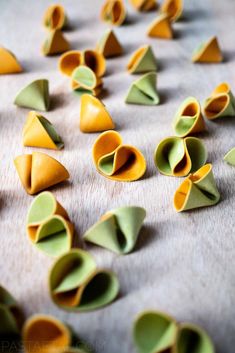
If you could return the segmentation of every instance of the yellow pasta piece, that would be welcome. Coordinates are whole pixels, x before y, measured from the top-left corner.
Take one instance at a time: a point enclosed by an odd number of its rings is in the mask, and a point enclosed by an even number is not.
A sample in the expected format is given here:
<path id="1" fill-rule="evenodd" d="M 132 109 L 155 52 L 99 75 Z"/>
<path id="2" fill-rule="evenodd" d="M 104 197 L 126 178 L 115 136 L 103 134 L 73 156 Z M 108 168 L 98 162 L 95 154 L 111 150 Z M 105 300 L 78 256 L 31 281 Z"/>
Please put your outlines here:
<path id="1" fill-rule="evenodd" d="M 148 11 L 156 9 L 157 5 L 156 0 L 129 0 L 132 5 L 136 10 L 146 12 L 144 11 Z"/>
<path id="2" fill-rule="evenodd" d="M 217 38 L 214 36 L 207 41 L 201 44 L 193 53 L 192 60 L 193 62 L 202 63 L 218 63 L 223 61 L 223 57 Z"/>
<path id="3" fill-rule="evenodd" d="M 107 58 L 121 55 L 123 53 L 123 49 L 114 32 L 112 29 L 108 29 L 101 38 L 97 44 L 96 49 L 99 53 L 103 54 L 104 57 Z"/>
<path id="4" fill-rule="evenodd" d="M 61 31 L 62 30 L 57 29 L 49 32 L 48 36 L 42 47 L 42 51 L 43 55 L 47 56 L 52 55 L 59 54 L 67 51 L 70 49 L 70 45 L 68 41 L 66 39 Z"/>
<path id="5" fill-rule="evenodd" d="M 43 22 L 44 26 L 49 29 L 52 30 L 57 29 L 61 29 L 66 25 L 67 19 L 65 12 L 64 7 L 58 4 L 56 4 L 48 7 L 44 15 Z"/>
<path id="6" fill-rule="evenodd" d="M 22 72 L 22 68 L 15 56 L 15 55 L 5 48 L 1 47 L 0 48 L 0 74 L 5 74 L 18 73 Z"/>
<path id="7" fill-rule="evenodd" d="M 173 37 L 173 32 L 170 19 L 168 15 L 164 13 L 163 13 L 154 20 L 150 25 L 147 31 L 147 35 L 150 37 L 162 38 L 163 39 L 172 39 Z"/>
<path id="8" fill-rule="evenodd" d="M 100 15 L 102 20 L 116 26 L 119 26 L 123 24 L 125 20 L 126 16 L 126 11 L 125 6 L 123 0 L 106 0 L 101 10 L 101 15 Z"/>
<path id="9" fill-rule="evenodd" d="M 139 73 L 143 73 L 153 71 L 157 71 L 157 63 L 152 49 L 150 45 L 145 45 L 136 50 L 131 57 L 128 63 L 127 68 L 128 72 L 132 74 Z"/>
<path id="10" fill-rule="evenodd" d="M 174 22 L 178 20 L 182 15 L 183 9 L 183 0 L 164 0 L 161 7 L 161 12 L 167 14 L 172 22 Z"/>
<path id="11" fill-rule="evenodd" d="M 59 70 L 64 74 L 68 76 L 71 76 L 75 68 L 82 64 L 82 55 L 80 51 L 76 50 L 72 50 L 65 53 L 60 57 L 59 62 Z"/>

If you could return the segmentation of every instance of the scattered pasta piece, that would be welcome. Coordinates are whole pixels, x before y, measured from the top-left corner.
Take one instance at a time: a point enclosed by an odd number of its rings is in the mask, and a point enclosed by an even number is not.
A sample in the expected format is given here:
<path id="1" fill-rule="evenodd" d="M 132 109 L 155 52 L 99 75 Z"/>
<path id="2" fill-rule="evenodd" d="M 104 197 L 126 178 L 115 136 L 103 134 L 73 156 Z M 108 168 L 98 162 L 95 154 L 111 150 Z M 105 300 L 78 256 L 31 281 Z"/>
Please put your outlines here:
<path id="1" fill-rule="evenodd" d="M 163 13 L 154 20 L 150 25 L 147 31 L 147 35 L 150 37 L 153 37 L 165 39 L 172 39 L 173 37 L 173 31 L 172 29 L 171 22 L 168 15 L 164 13 Z"/>
<path id="2" fill-rule="evenodd" d="M 113 30 L 111 29 L 107 29 L 97 44 L 96 49 L 99 53 L 104 54 L 102 55 L 106 58 L 119 56 L 123 53 L 123 49 Z"/>
<path id="3" fill-rule="evenodd" d="M 144 75 L 140 78 L 134 81 L 131 85 L 126 97 L 125 102 L 129 104 L 150 105 L 157 105 L 160 103 L 160 99 L 156 89 L 157 75 L 156 73 L 152 72 L 151 72 Z"/>
<path id="4" fill-rule="evenodd" d="M 154 158 L 154 162 L 160 173 L 164 174 L 164 175 L 181 177 L 186 176 L 191 172 L 193 172 L 197 170 L 205 164 L 207 157 L 207 152 L 201 140 L 197 138 L 193 137 L 182 138 L 174 136 L 163 139 L 158 145 L 155 151 Z"/>
<path id="5" fill-rule="evenodd" d="M 61 255 L 71 249 L 72 245 L 74 227 L 69 218 L 67 213 L 51 192 L 46 191 L 39 194 L 33 201 L 30 206 L 27 217 L 27 233 L 29 238 L 38 249 L 44 252 L 48 255 L 56 257 Z"/>
<path id="6" fill-rule="evenodd" d="M 56 260 L 50 272 L 49 281 L 50 294 L 52 299 L 56 305 L 65 310 L 72 310 L 82 312 L 98 309 L 112 302 L 116 298 L 119 291 L 119 283 L 116 275 L 110 271 L 97 268 L 96 264 L 93 258 L 88 252 L 81 250 L 73 249 Z"/>
<path id="7" fill-rule="evenodd" d="M 44 26 L 50 30 L 58 29 L 62 29 L 67 23 L 67 18 L 65 12 L 64 7 L 58 4 L 56 4 L 48 7 L 44 15 L 43 22 Z"/>
<path id="8" fill-rule="evenodd" d="M 209 98 L 207 98 L 204 104 L 204 113 L 207 118 L 207 119 L 212 120 L 222 117 L 229 116 L 235 116 L 235 99 L 231 91 L 230 85 L 229 84 L 224 82 L 219 85 L 214 89 Z"/>
<path id="9" fill-rule="evenodd" d="M 6 48 L 0 47 L 0 74 L 7 74 L 18 73 L 22 72 L 22 68 L 20 64 L 14 54 L 7 49 Z"/>
<path id="10" fill-rule="evenodd" d="M 183 0 L 164 0 L 161 7 L 161 12 L 167 14 L 172 22 L 176 22 L 182 15 L 183 11 Z"/>
<path id="11" fill-rule="evenodd" d="M 135 245 L 146 214 L 145 209 L 140 207 L 134 206 L 128 206 L 126 207 L 118 208 L 110 211 L 104 214 L 98 222 L 94 224 L 91 228 L 87 230 L 84 236 L 85 241 L 90 242 L 119 254 L 126 254 L 132 251 Z"/>
<path id="12" fill-rule="evenodd" d="M 62 30 L 57 29 L 49 32 L 48 36 L 44 43 L 42 47 L 42 51 L 43 55 L 47 56 L 52 55 L 63 53 L 69 50 L 70 49 L 70 45 L 68 41 L 66 39 L 61 31 Z"/>
<path id="13" fill-rule="evenodd" d="M 49 84 L 48 80 L 44 79 L 39 79 L 32 82 L 23 88 L 17 95 L 14 101 L 14 104 L 18 106 L 37 110 L 42 111 L 47 111 L 49 108 L 50 99 L 49 94 Z"/>
<path id="14" fill-rule="evenodd" d="M 76 50 L 73 50 L 66 52 L 60 57 L 59 62 L 59 70 L 64 74 L 70 77 L 75 68 L 82 64 L 82 54 L 80 51 Z"/>
<path id="15" fill-rule="evenodd" d="M 193 209 L 217 204 L 220 198 L 220 195 L 216 186 L 212 170 L 212 164 L 206 164 L 193 174 L 190 174 L 182 183 L 176 191 L 174 197 L 174 206 L 177 212 L 179 212 Z"/>
<path id="16" fill-rule="evenodd" d="M 95 50 L 87 49 L 82 52 L 82 65 L 84 65 L 90 68 L 96 75 L 96 76 L 100 78 L 101 77 L 104 75 L 106 68 L 106 61 L 102 53 L 99 52 Z"/>
<path id="17" fill-rule="evenodd" d="M 173 318 L 166 314 L 161 312 L 153 311 L 147 311 L 140 314 L 137 318 L 134 323 L 133 332 L 133 336 L 135 344 L 139 353 L 158 353 L 171 351 L 171 349 L 175 342 L 177 333 L 177 323 Z"/>
<path id="18" fill-rule="evenodd" d="M 127 67 L 128 72 L 132 74 L 143 73 L 153 71 L 157 71 L 157 63 L 152 49 L 150 45 L 146 45 L 139 48 L 139 49 L 134 52 L 129 61 Z"/>
<path id="19" fill-rule="evenodd" d="M 75 69 L 72 74 L 72 77 L 71 86 L 73 90 L 81 94 L 86 92 L 91 94 L 95 96 L 99 95 L 101 91 L 103 86 L 103 82 L 101 78 L 98 78 L 95 74 L 90 68 L 86 66 L 81 65 Z"/>
<path id="20" fill-rule="evenodd" d="M 233 166 L 235 166 L 235 147 L 234 147 L 224 156 L 224 160 L 229 164 Z"/>
<path id="21" fill-rule="evenodd" d="M 15 166 L 21 182 L 27 193 L 32 195 L 37 193 L 61 182 L 69 178 L 69 174 L 65 167 L 55 159 L 46 154 L 39 152 L 34 152 L 31 154 L 27 154 L 16 157 L 14 161 Z"/>
<path id="22" fill-rule="evenodd" d="M 110 24 L 117 26 L 121 26 L 124 22 L 126 18 L 126 11 L 125 6 L 123 0 L 105 0 L 103 7 L 102 5 L 101 13 L 100 15 L 102 20 Z"/>
<path id="23" fill-rule="evenodd" d="M 137 10 L 142 12 L 149 11 L 156 9 L 157 5 L 156 0 L 129 0 L 133 7 Z"/>
<path id="24" fill-rule="evenodd" d="M 12 339 L 16 338 L 20 335 L 21 329 L 22 323 L 23 325 L 23 315 L 15 299 L 4 287 L 0 286 L 0 338 L 3 340 L 12 338 Z"/>
<path id="25" fill-rule="evenodd" d="M 180 106 L 177 112 L 173 122 L 173 127 L 175 132 L 177 136 L 184 137 L 188 136 L 188 135 L 200 132 L 204 130 L 205 130 L 205 125 L 201 112 L 201 108 L 199 102 L 193 97 L 187 97 Z"/>
<path id="26" fill-rule="evenodd" d="M 61 138 L 57 133 L 54 127 L 46 118 L 42 116 L 38 113 L 34 111 L 28 112 L 28 115 L 23 130 L 23 145 L 26 146 L 54 149 L 58 150 L 64 147 L 64 144 Z"/>
<path id="27" fill-rule="evenodd" d="M 218 41 L 216 37 L 212 37 L 207 41 L 203 43 L 193 52 L 192 61 L 198 63 L 218 63 L 223 61 L 223 57 Z"/>
<path id="28" fill-rule="evenodd" d="M 120 181 L 134 181 L 140 179 L 144 174 L 146 170 L 146 162 L 144 157 L 140 151 L 136 148 L 130 145 L 126 145 L 122 144 L 122 139 L 119 133 L 112 131 L 106 131 L 99 136 L 94 143 L 92 152 L 93 156 L 93 160 L 96 167 L 99 173 L 108 178 L 113 180 Z"/>
<path id="29" fill-rule="evenodd" d="M 110 115 L 106 109 L 103 103 L 98 99 L 88 94 L 83 94 L 81 98 L 80 119 L 80 130 L 85 133 L 98 132 L 114 129 L 116 125 L 114 124 Z"/>

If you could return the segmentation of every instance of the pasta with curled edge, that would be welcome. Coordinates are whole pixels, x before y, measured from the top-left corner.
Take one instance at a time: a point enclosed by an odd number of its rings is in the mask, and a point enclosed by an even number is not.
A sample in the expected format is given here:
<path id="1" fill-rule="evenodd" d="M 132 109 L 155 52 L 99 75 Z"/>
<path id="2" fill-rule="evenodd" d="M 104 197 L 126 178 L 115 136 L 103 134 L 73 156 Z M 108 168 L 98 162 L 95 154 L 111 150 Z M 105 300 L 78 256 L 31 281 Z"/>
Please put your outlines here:
<path id="1" fill-rule="evenodd" d="M 100 15 L 102 20 L 115 26 L 121 26 L 124 22 L 126 18 L 126 9 L 123 0 L 105 0 L 105 1 L 101 9 L 101 13 Z"/>

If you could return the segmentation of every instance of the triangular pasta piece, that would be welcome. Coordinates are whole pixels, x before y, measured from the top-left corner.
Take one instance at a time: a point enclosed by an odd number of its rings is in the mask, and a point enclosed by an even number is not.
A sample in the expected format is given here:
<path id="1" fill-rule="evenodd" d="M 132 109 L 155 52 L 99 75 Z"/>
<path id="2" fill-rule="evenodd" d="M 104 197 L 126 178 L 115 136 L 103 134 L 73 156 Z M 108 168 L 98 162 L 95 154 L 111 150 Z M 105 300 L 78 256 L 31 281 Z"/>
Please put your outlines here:
<path id="1" fill-rule="evenodd" d="M 193 62 L 202 63 L 218 63 L 223 61 L 223 57 L 218 41 L 216 37 L 212 37 L 207 41 L 201 44 L 193 53 L 192 60 Z"/>
<path id="2" fill-rule="evenodd" d="M 82 53 L 79 51 L 75 50 L 71 50 L 71 51 L 66 52 L 60 57 L 59 62 L 59 70 L 64 74 L 68 76 L 71 76 L 75 68 L 82 64 Z"/>
<path id="3" fill-rule="evenodd" d="M 98 99 L 88 94 L 83 94 L 81 98 L 80 119 L 80 130 L 85 133 L 94 132 L 99 132 L 107 130 L 115 129 L 115 124 L 114 124 L 110 115 L 106 109 L 103 103 Z"/>
<path id="4" fill-rule="evenodd" d="M 124 22 L 126 18 L 126 12 L 125 5 L 123 1 L 124 0 L 105 0 L 105 1 L 101 9 L 101 13 L 100 16 L 102 20 L 113 25 L 117 26 L 121 26 Z"/>
<path id="5" fill-rule="evenodd" d="M 199 102 L 193 97 L 187 97 L 183 102 L 178 109 L 173 122 L 173 127 L 177 136 L 183 137 L 206 130 L 205 129 L 205 125 L 201 112 L 201 108 Z"/>
<path id="6" fill-rule="evenodd" d="M 22 68 L 14 54 L 12 53 L 8 50 L 6 48 L 0 47 L 0 74 L 7 74 L 18 73 L 22 72 Z"/>
<path id="7" fill-rule="evenodd" d="M 60 163 L 55 159 L 51 157 L 46 154 L 39 152 L 33 152 L 32 154 L 24 155 L 19 156 L 15 158 L 14 163 L 21 182 L 27 193 L 32 195 L 37 193 L 65 180 L 69 178 L 69 174 L 66 168 Z"/>
<path id="8" fill-rule="evenodd" d="M 54 4 L 56 5 L 50 5 L 47 9 L 44 15 L 43 22 L 44 26 L 50 30 L 58 29 L 62 29 L 66 25 L 67 21 L 67 18 L 65 12 L 64 7 L 58 4 Z"/>
<path id="9" fill-rule="evenodd" d="M 220 200 L 220 195 L 217 189 L 216 185 L 212 171 L 212 164 L 206 164 L 193 174 L 190 174 L 182 183 L 176 191 L 174 197 L 174 206 L 177 212 L 179 212 L 201 207 L 209 206 L 214 205 Z"/>
<path id="10" fill-rule="evenodd" d="M 173 32 L 170 20 L 168 15 L 163 13 L 154 20 L 150 25 L 147 31 L 147 33 L 149 37 L 153 37 L 165 39 L 172 39 L 173 37 Z"/>
<path id="11" fill-rule="evenodd" d="M 132 5 L 136 10 L 145 12 L 146 11 L 150 11 L 156 9 L 157 5 L 156 0 L 129 0 Z"/>
<path id="12" fill-rule="evenodd" d="M 31 111 L 28 115 L 23 131 L 23 142 L 24 146 L 28 146 L 45 148 L 52 149 L 60 149 L 64 147 L 64 144 L 61 138 L 57 133 L 52 124 L 45 118 L 35 111 Z"/>
<path id="13" fill-rule="evenodd" d="M 152 50 L 151 46 L 147 45 L 145 45 L 134 52 L 129 61 L 127 67 L 128 72 L 132 74 L 149 72 L 152 71 L 157 71 L 157 64 L 156 59 Z"/>
<path id="14" fill-rule="evenodd" d="M 156 85 L 157 77 L 156 73 L 152 72 L 144 75 L 139 79 L 135 81 L 132 83 L 127 95 L 125 102 L 129 104 L 150 105 L 155 105 L 159 104 L 160 100 L 159 96 L 157 92 Z"/>
<path id="15" fill-rule="evenodd" d="M 227 163 L 233 165 L 231 166 L 235 166 L 235 147 L 233 147 L 224 157 L 224 159 Z"/>
<path id="16" fill-rule="evenodd" d="M 72 74 L 72 78 L 71 85 L 73 90 L 78 92 L 81 93 L 85 93 L 85 92 L 93 94 L 95 96 L 99 94 L 102 89 L 103 83 L 102 79 L 97 77 L 93 71 L 89 67 L 82 65 L 81 65 L 75 69 Z"/>
<path id="17" fill-rule="evenodd" d="M 14 105 L 15 104 L 18 106 L 29 108 L 41 111 L 47 111 L 49 108 L 49 84 L 48 80 L 44 79 L 39 79 L 30 83 L 23 88 L 17 95 L 14 101 Z"/>
<path id="18" fill-rule="evenodd" d="M 105 58 L 120 56 L 123 52 L 123 49 L 114 32 L 112 29 L 108 29 L 103 35 L 97 44 L 96 48 L 98 52 L 102 53 Z"/>
<path id="19" fill-rule="evenodd" d="M 66 39 L 61 31 L 62 30 L 57 29 L 49 32 L 48 37 L 44 43 L 42 49 L 42 51 L 45 56 L 49 55 L 53 55 L 63 53 L 69 50 L 70 46 L 69 42 Z"/>
<path id="20" fill-rule="evenodd" d="M 164 0 L 161 7 L 161 12 L 167 14 L 172 22 L 174 22 L 178 20 L 182 15 L 183 11 L 183 0 Z"/>
<path id="21" fill-rule="evenodd" d="M 82 65 L 84 65 L 90 68 L 95 74 L 99 78 L 103 76 L 106 70 L 106 61 L 102 53 L 99 52 L 95 50 L 87 49 L 82 52 Z"/>

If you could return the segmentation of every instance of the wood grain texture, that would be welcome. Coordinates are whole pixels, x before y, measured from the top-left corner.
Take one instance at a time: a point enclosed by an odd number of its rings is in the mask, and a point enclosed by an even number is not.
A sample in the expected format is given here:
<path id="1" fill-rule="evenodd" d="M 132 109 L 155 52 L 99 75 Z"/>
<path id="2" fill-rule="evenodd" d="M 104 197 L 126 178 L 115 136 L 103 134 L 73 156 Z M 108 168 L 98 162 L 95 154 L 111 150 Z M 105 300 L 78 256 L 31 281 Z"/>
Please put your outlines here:
<path id="1" fill-rule="evenodd" d="M 108 70 L 104 80 L 106 90 L 103 99 L 126 143 L 133 144 L 143 152 L 147 159 L 148 169 L 144 179 L 133 183 L 113 182 L 99 175 L 92 164 L 91 153 L 92 143 L 98 134 L 82 134 L 78 129 L 79 111 L 79 99 L 70 92 L 68 79 L 59 73 L 57 67 L 58 57 L 44 58 L 40 53 L 40 47 L 46 35 L 41 23 L 44 11 L 51 1 L 10 0 L 1 2 L 0 43 L 14 52 L 24 67 L 24 74 L 0 77 L 0 141 L 1 215 L 0 272 L 1 282 L 19 301 L 27 315 L 39 312 L 53 314 L 68 323 L 99 353 L 135 353 L 131 335 L 133 318 L 142 310 L 151 308 L 165 310 L 181 321 L 189 321 L 202 325 L 213 338 L 219 353 L 233 353 L 235 345 L 235 270 L 234 266 L 235 246 L 235 219 L 234 215 L 235 189 L 235 170 L 222 161 L 224 154 L 235 145 L 234 130 L 235 119 L 230 118 L 208 123 L 208 132 L 201 135 L 209 153 L 208 161 L 213 164 L 215 177 L 223 200 L 216 206 L 180 214 L 174 211 L 172 201 L 174 192 L 182 179 L 161 176 L 154 167 L 153 152 L 157 144 L 162 138 L 173 134 L 171 123 L 176 110 L 181 101 L 188 96 L 195 96 L 202 102 L 218 83 L 228 81 L 235 92 L 235 24 L 234 20 L 235 4 L 233 0 L 216 1 L 210 0 L 185 0 L 185 15 L 183 20 L 174 26 L 176 37 L 173 41 L 154 40 L 146 37 L 146 29 L 156 13 L 139 14 L 129 7 L 129 24 L 115 30 L 125 49 L 125 56 L 108 61 Z M 23 148 L 21 132 L 28 110 L 13 106 L 13 100 L 18 90 L 35 78 L 49 78 L 52 97 L 52 110 L 44 115 L 57 127 L 65 142 L 65 150 L 56 152 L 50 150 L 48 154 L 57 158 L 67 167 L 71 175 L 70 181 L 53 189 L 57 198 L 67 210 L 76 227 L 77 243 L 93 253 L 99 265 L 113 269 L 119 276 L 121 287 L 121 296 L 115 303 L 101 310 L 83 314 L 69 314 L 56 308 L 49 298 L 47 284 L 48 271 L 53 261 L 31 245 L 26 236 L 25 227 L 26 212 L 33 198 L 24 192 L 13 165 L 13 158 L 19 154 L 33 152 L 32 148 Z M 81 243 L 81 236 L 104 212 L 115 207 L 130 204 L 144 206 L 147 211 L 146 225 L 141 235 L 136 251 L 126 256 L 117 256 L 103 249 Z M 135 77 L 128 75 L 125 68 L 130 55 L 138 46 L 151 43 L 159 62 L 158 88 L 163 103 L 156 107 L 125 106 L 124 99 L 130 84 Z M 99 19 L 99 11 L 103 0 L 67 0 L 59 2 L 65 6 L 71 21 L 71 29 L 65 33 L 74 48 L 82 49 L 94 46 L 106 27 Z M 201 41 L 214 34 L 218 35 L 225 54 L 225 62 L 218 65 L 193 65 L 190 61 L 192 51 Z"/>

